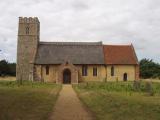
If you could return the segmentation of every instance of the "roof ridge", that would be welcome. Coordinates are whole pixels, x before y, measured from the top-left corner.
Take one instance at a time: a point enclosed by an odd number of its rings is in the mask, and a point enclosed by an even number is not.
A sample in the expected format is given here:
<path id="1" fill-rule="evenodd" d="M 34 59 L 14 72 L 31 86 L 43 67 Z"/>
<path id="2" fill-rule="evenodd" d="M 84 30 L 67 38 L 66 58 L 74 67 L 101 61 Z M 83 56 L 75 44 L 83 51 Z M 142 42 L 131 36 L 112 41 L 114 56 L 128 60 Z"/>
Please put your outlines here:
<path id="1" fill-rule="evenodd" d="M 102 45 L 102 44 L 101 40 L 100 42 L 43 42 L 43 41 L 38 44 L 44 44 L 57 45 Z"/>
<path id="2" fill-rule="evenodd" d="M 131 46 L 133 44 L 114 44 L 116 45 L 112 44 L 103 44 L 103 46 Z"/>

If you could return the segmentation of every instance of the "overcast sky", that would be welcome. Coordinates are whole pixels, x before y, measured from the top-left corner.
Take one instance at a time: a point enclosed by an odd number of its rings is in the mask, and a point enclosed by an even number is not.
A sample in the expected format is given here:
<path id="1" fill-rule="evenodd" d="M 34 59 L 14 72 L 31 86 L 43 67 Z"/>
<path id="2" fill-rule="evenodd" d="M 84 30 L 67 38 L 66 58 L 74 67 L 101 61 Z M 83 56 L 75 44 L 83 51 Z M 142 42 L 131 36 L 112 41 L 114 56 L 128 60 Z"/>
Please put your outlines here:
<path id="1" fill-rule="evenodd" d="M 15 62 L 16 60 L 17 33 L 18 27 L 18 17 L 21 16 L 25 17 L 34 16 L 38 17 L 41 23 L 41 33 L 40 40 L 43 41 L 101 41 L 105 44 L 133 44 L 135 48 L 139 60 L 143 58 L 148 58 L 152 59 L 157 62 L 160 62 L 160 0 L 0 0 L 0 59 L 6 59 L 11 62 Z"/>

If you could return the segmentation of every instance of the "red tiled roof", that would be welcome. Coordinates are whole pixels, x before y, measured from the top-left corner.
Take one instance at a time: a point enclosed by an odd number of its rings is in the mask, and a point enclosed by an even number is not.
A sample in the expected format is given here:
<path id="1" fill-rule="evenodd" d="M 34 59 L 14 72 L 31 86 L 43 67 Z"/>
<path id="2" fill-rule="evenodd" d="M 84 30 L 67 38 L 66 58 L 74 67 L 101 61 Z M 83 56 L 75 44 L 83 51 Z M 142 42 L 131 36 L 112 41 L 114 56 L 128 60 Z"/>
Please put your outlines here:
<path id="1" fill-rule="evenodd" d="M 104 53 L 104 57 L 106 65 L 107 64 L 129 64 L 127 65 L 132 64 L 138 64 L 138 60 L 136 55 L 134 49 L 133 45 L 103 45 Z"/>

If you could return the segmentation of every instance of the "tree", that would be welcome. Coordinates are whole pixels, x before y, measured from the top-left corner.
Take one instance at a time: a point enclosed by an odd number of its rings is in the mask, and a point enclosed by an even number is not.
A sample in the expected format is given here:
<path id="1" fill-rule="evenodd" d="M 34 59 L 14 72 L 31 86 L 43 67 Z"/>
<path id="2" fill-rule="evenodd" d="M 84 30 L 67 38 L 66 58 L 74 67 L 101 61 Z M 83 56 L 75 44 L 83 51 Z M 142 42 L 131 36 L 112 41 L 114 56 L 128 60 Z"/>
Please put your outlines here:
<path id="1" fill-rule="evenodd" d="M 140 76 L 143 78 L 160 78 L 160 64 L 153 62 L 152 58 L 151 60 L 149 59 L 144 58 L 144 60 L 143 58 L 140 62 Z"/>
<path id="2" fill-rule="evenodd" d="M 16 63 L 8 63 L 9 69 L 9 75 L 14 76 L 16 76 Z"/>
<path id="3" fill-rule="evenodd" d="M 8 62 L 5 60 L 1 60 L 0 63 L 0 76 L 4 76 L 8 74 L 9 73 L 9 69 Z"/>
<path id="4" fill-rule="evenodd" d="M 16 74 L 16 63 L 9 63 L 5 60 L 1 60 L 0 63 L 0 76 L 7 76 L 5 75 L 15 76 Z"/>

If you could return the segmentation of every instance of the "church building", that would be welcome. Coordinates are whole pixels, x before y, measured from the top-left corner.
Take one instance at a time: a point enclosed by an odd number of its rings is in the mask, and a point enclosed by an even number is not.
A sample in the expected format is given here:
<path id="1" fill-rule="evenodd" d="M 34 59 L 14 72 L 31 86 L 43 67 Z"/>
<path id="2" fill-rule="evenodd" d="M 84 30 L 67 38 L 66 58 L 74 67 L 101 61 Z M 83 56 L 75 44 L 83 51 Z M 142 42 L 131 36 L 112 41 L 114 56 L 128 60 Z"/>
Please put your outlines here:
<path id="1" fill-rule="evenodd" d="M 101 42 L 44 42 L 40 41 L 40 23 L 37 17 L 32 18 L 32 17 L 26 18 L 28 17 L 19 17 L 18 39 L 17 50 L 17 80 L 26 80 L 47 82 L 72 84 L 81 82 L 90 81 L 131 81 L 139 79 L 139 66 L 137 57 L 134 48 L 132 44 L 128 45 L 106 45 Z"/>

